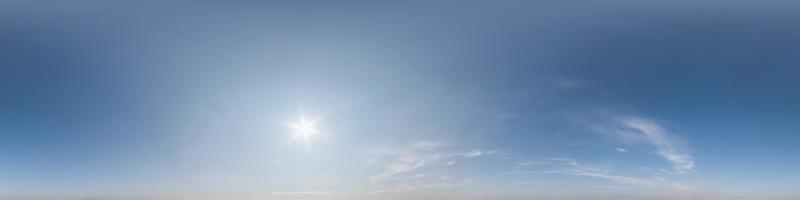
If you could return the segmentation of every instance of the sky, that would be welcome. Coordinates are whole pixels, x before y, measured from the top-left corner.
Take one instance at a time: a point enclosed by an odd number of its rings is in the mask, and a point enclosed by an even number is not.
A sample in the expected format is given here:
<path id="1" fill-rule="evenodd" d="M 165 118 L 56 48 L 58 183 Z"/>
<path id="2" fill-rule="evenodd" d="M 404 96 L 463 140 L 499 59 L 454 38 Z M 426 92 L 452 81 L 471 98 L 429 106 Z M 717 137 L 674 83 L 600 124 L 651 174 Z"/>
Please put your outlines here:
<path id="1" fill-rule="evenodd" d="M 549 1 L 295 2 L 202 1 L 190 2 L 86 2 L 8 1 L 0 3 L 0 199 L 399 199 L 590 199 L 739 199 L 800 200 L 800 126 L 799 64 L 800 44 L 799 3 L 788 1 L 700 1 Z"/>

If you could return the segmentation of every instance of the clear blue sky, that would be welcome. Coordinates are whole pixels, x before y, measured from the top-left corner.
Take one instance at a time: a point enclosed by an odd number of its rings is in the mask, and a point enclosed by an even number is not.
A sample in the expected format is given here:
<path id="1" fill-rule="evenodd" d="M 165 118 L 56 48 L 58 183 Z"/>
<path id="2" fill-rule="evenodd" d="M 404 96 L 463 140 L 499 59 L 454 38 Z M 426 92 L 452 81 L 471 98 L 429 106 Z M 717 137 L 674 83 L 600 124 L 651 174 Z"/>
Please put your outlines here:
<path id="1" fill-rule="evenodd" d="M 505 1 L 501 2 L 446 2 L 256 3 L 252 2 L 136 3 L 0 2 L 0 199 L 110 197 L 267 199 L 549 199 L 800 199 L 800 132 L 800 69 L 799 2 L 654 1 Z"/>

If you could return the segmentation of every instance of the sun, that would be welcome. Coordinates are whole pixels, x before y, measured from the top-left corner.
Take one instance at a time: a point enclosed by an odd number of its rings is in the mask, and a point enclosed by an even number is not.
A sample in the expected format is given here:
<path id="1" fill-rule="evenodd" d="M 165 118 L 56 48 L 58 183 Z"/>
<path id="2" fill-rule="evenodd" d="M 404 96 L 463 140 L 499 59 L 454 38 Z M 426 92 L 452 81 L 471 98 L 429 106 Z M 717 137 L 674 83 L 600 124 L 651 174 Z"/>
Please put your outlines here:
<path id="1" fill-rule="evenodd" d="M 289 141 L 291 142 L 298 139 L 298 138 L 302 138 L 306 146 L 310 145 L 310 140 L 314 137 L 320 133 L 316 128 L 315 125 L 320 119 L 316 119 L 310 120 L 306 119 L 305 115 L 301 114 L 299 121 L 293 123 L 289 123 L 287 126 L 293 130 L 293 135 Z"/>

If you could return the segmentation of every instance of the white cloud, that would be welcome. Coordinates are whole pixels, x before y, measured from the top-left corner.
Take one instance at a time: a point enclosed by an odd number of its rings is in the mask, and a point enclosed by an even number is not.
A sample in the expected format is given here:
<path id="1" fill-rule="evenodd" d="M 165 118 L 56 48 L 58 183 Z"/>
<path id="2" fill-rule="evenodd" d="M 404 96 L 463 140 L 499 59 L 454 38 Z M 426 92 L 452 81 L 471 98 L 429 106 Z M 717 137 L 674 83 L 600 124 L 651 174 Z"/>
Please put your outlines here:
<path id="1" fill-rule="evenodd" d="M 484 154 L 485 153 L 478 149 L 471 151 L 463 155 L 464 157 L 468 157 L 467 158 L 480 156 Z"/>
<path id="2" fill-rule="evenodd" d="M 416 179 L 421 179 L 426 177 L 426 175 L 424 174 L 416 174 L 416 175 L 408 177 L 407 179 L 409 180 Z"/>
<path id="3" fill-rule="evenodd" d="M 679 173 L 686 173 L 694 170 L 695 162 L 689 153 L 682 139 L 668 130 L 662 125 L 655 121 L 640 117 L 614 115 L 609 117 L 615 120 L 603 121 L 606 123 L 591 124 L 590 128 L 599 132 L 611 134 L 622 139 L 627 142 L 638 143 L 645 143 L 654 147 L 657 154 L 666 160 L 671 163 L 673 169 Z M 627 149 L 618 148 L 617 150 L 621 152 L 627 151 Z M 609 116 L 604 116 L 604 118 L 608 118 Z"/>
<path id="4" fill-rule="evenodd" d="M 393 151 L 386 151 L 388 156 L 394 156 L 394 162 L 385 167 L 384 172 L 376 175 L 370 176 L 368 179 L 373 182 L 380 181 L 392 177 L 396 175 L 414 171 L 424 166 L 434 162 L 442 158 L 442 154 L 437 152 L 421 152 L 417 150 L 414 150 L 416 145 L 411 145 L 412 150 L 404 149 Z"/>
<path id="5" fill-rule="evenodd" d="M 498 151 L 497 150 L 483 151 L 479 149 L 475 149 L 471 151 L 463 154 L 462 156 L 466 158 L 478 157 L 479 156 L 490 155 L 498 153 Z"/>
<path id="6" fill-rule="evenodd" d="M 679 139 L 675 138 L 675 136 L 670 135 L 670 132 L 668 131 L 659 124 L 653 121 L 641 118 L 632 117 L 621 120 L 622 125 L 625 127 L 643 135 L 645 140 L 656 148 L 659 155 L 671 162 L 675 170 L 680 173 L 685 173 L 693 170 L 696 162 L 692 159 L 691 155 L 687 154 Z"/>
<path id="7" fill-rule="evenodd" d="M 390 161 L 384 165 L 382 172 L 368 177 L 368 180 L 373 183 L 401 180 L 406 176 L 423 168 L 429 167 L 433 164 L 445 165 L 450 166 L 455 165 L 458 158 L 471 158 L 488 155 L 497 154 L 497 150 L 484 151 L 477 149 L 464 153 L 464 151 L 447 151 L 442 149 L 442 144 L 425 140 L 406 145 L 396 148 L 392 148 L 372 149 L 371 153 L 382 157 Z"/>
<path id="8" fill-rule="evenodd" d="M 616 182 L 621 183 L 643 185 L 653 185 L 657 183 L 656 181 L 652 180 L 633 177 L 627 176 L 615 175 L 610 173 L 609 171 L 593 167 L 584 166 L 572 159 L 564 158 L 556 158 L 547 160 L 555 162 L 562 164 L 568 168 L 557 170 L 552 170 L 547 172 L 552 173 L 559 173 L 580 176 L 585 176 L 606 179 Z"/>
<path id="9" fill-rule="evenodd" d="M 532 161 L 515 162 L 515 168 L 511 171 L 507 171 L 504 175 L 524 176 L 532 174 L 554 174 L 586 177 L 606 180 L 613 184 L 607 186 L 617 186 L 618 188 L 653 189 L 688 190 L 694 190 L 692 187 L 671 181 L 657 174 L 647 175 L 639 174 L 635 176 L 624 173 L 630 171 L 614 171 L 607 166 L 600 167 L 583 164 L 576 160 L 571 158 L 551 158 Z M 527 179 L 524 181 L 531 181 Z"/>
<path id="10" fill-rule="evenodd" d="M 516 169 L 517 168 L 525 168 L 530 167 L 536 165 L 541 165 L 545 164 L 545 162 L 537 161 L 532 161 L 528 160 L 526 161 L 522 161 L 514 163 Z"/>
<path id="11" fill-rule="evenodd" d="M 620 147 L 616 148 L 616 151 L 621 152 L 628 152 L 628 149 L 622 148 L 618 148 Z"/>

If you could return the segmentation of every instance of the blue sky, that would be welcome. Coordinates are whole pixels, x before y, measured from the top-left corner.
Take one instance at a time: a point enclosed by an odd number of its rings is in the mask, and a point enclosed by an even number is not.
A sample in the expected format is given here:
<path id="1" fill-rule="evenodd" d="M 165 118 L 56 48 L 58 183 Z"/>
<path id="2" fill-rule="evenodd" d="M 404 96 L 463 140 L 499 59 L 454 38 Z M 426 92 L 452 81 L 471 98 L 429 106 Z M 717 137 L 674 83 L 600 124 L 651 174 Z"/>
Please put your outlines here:
<path id="1" fill-rule="evenodd" d="M 800 182 L 798 155 L 798 101 L 800 37 L 796 3 L 699 1 L 641 2 L 506 1 L 502 2 L 354 3 L 256 3 L 248 2 L 146 3 L 1 3 L 0 14 L 0 164 L 0 199 L 58 199 L 87 197 L 177 199 L 610 199 L 797 199 Z"/>

